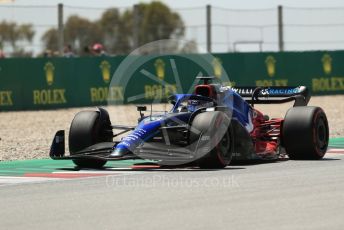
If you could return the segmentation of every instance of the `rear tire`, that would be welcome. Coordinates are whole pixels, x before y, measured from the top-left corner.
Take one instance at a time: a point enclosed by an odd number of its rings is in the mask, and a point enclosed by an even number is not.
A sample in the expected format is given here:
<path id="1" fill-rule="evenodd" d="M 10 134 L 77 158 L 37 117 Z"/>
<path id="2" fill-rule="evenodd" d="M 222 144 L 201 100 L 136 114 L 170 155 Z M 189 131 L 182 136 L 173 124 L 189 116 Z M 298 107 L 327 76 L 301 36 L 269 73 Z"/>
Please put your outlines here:
<path id="1" fill-rule="evenodd" d="M 290 159 L 301 160 L 315 160 L 322 159 L 325 154 L 326 153 L 329 139 L 329 132 L 328 123 L 326 115 L 322 109 L 318 107 L 314 107 L 308 106 L 303 107 L 294 107 L 288 110 L 286 114 L 282 129 L 282 136 L 283 144 Z"/>
<path id="2" fill-rule="evenodd" d="M 207 112 L 201 113 L 196 116 L 192 122 L 191 130 L 195 130 L 200 131 L 204 135 L 200 138 L 206 137 L 210 137 L 207 144 L 212 149 L 205 156 L 201 156 L 197 163 L 200 168 L 207 169 L 218 169 L 226 167 L 230 162 L 232 158 L 233 147 L 234 145 L 233 132 L 229 117 L 225 113 L 218 111 L 213 112 Z M 200 133 L 199 135 L 191 131 L 190 138 L 191 141 L 198 141 Z"/>
<path id="3" fill-rule="evenodd" d="M 104 142 L 112 141 L 112 135 L 107 135 L 106 131 L 106 127 L 111 121 L 100 121 L 100 111 L 82 111 L 77 113 L 72 122 L 69 133 L 69 150 L 71 155 L 75 155 L 79 151 L 97 143 Z M 106 164 L 107 160 L 89 159 L 76 159 L 78 160 L 73 160 L 74 164 L 82 168 L 102 168 Z"/>

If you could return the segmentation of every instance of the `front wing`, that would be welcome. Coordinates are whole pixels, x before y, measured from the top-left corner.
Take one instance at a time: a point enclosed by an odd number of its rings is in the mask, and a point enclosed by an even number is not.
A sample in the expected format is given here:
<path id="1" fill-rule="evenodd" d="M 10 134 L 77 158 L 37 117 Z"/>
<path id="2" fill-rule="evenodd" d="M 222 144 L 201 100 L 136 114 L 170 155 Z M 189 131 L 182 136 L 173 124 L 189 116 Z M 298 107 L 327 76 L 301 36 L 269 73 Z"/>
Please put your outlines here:
<path id="1" fill-rule="evenodd" d="M 64 130 L 58 130 L 55 135 L 50 150 L 50 158 L 57 160 L 69 160 L 88 159 L 112 161 L 135 159 L 143 159 L 157 161 L 162 164 L 173 165 L 178 165 L 197 160 L 199 155 L 205 155 L 204 152 L 210 150 L 205 147 L 200 147 L 200 141 L 199 141 L 187 148 L 172 144 L 149 142 L 143 143 L 133 151 L 118 157 L 110 155 L 115 149 L 118 142 L 104 142 L 93 145 L 73 154 L 66 155 L 65 146 L 65 134 Z"/>

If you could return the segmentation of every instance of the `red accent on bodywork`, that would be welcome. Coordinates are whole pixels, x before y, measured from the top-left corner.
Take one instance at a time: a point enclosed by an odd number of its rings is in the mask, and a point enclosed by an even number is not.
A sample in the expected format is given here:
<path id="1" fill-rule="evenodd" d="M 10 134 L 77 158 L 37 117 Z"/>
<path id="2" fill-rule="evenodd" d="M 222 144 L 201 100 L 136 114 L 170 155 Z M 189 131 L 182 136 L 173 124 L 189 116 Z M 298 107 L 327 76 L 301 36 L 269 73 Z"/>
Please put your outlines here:
<path id="1" fill-rule="evenodd" d="M 253 112 L 253 116 L 252 120 L 254 128 L 250 134 L 254 142 L 255 146 L 255 150 L 256 154 L 264 156 L 272 155 L 277 154 L 277 150 L 279 146 L 279 143 L 281 135 L 281 126 L 284 119 L 277 118 L 266 120 L 263 114 L 259 111 L 254 109 Z"/>
<path id="2" fill-rule="evenodd" d="M 199 95 L 212 98 L 215 99 L 217 99 L 216 91 L 214 87 L 215 86 L 209 85 L 199 85 L 195 86 L 195 94 L 198 95 Z"/>
<path id="3" fill-rule="evenodd" d="M 135 170 L 148 169 L 155 169 L 160 168 L 160 165 L 134 165 L 130 167 Z"/>

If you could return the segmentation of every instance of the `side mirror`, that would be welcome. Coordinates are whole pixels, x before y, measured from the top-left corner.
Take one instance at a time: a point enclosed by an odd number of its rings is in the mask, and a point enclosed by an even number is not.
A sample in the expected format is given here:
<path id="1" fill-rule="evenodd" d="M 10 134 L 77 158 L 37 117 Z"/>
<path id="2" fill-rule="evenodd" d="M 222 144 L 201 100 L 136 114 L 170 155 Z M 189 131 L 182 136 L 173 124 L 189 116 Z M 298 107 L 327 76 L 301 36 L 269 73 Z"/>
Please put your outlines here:
<path id="1" fill-rule="evenodd" d="M 142 111 L 147 111 L 147 107 L 145 106 L 137 106 L 137 111 L 141 112 Z"/>
<path id="2" fill-rule="evenodd" d="M 142 112 L 143 111 L 147 111 L 147 107 L 145 106 L 137 106 L 137 112 L 138 110 L 140 114 L 140 118 L 142 119 L 144 115 Z"/>

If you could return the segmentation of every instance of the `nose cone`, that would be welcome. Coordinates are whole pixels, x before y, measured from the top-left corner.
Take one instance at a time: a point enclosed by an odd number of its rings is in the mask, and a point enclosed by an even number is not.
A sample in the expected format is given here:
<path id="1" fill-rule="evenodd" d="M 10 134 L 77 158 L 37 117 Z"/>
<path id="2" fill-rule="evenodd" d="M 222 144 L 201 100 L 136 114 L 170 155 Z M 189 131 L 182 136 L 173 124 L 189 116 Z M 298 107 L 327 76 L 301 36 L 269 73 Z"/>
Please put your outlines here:
<path id="1" fill-rule="evenodd" d="M 109 155 L 112 157 L 121 157 L 130 152 L 129 151 L 127 148 L 123 147 L 116 147 L 114 151 Z"/>
<path id="2" fill-rule="evenodd" d="M 128 136 L 124 137 L 111 154 L 112 157 L 120 157 L 124 155 L 134 151 L 141 143 L 146 141 L 156 134 L 157 130 L 161 127 L 161 123 L 164 117 L 162 116 L 152 116 L 154 117 L 149 117 L 143 120 Z"/>

